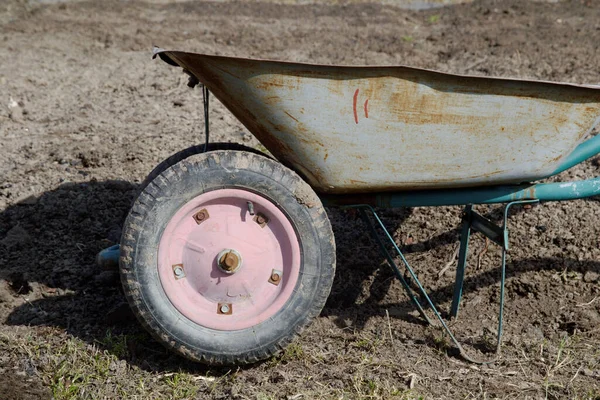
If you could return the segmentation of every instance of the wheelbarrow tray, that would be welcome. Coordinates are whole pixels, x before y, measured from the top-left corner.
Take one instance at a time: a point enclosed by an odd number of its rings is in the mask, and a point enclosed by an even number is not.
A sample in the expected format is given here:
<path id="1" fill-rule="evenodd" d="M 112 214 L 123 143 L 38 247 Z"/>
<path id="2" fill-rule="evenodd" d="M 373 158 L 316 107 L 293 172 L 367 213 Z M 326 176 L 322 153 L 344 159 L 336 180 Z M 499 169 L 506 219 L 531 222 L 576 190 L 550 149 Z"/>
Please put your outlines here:
<path id="1" fill-rule="evenodd" d="M 551 176 L 576 147 L 590 136 L 591 131 L 600 120 L 600 88 L 562 83 L 455 75 L 408 67 L 354 67 L 317 65 L 246 59 L 161 50 L 157 52 L 164 61 L 180 66 L 209 88 L 215 95 L 277 159 L 303 176 L 317 192 L 334 194 L 466 187 L 528 182 Z"/>

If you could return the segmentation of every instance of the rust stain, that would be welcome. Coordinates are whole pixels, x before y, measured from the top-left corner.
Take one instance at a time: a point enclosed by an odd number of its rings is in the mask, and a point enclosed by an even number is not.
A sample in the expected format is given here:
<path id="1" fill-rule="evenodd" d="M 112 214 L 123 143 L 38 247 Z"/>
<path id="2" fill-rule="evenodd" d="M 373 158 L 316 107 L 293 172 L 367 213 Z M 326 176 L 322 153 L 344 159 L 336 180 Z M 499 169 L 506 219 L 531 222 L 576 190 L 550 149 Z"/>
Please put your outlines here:
<path id="1" fill-rule="evenodd" d="M 367 99 L 364 104 L 364 110 L 366 119 L 367 118 L 369 118 L 368 111 L 368 105 L 369 99 Z"/>
<path id="2" fill-rule="evenodd" d="M 272 79 L 267 81 L 268 80 L 262 80 L 259 82 L 255 84 L 255 88 L 267 91 L 274 88 L 280 88 L 288 86 L 281 77 L 272 77 Z"/>
<path id="3" fill-rule="evenodd" d="M 326 152 L 324 157 L 324 161 L 326 161 L 329 155 L 329 154 L 330 153 Z"/>
<path id="4" fill-rule="evenodd" d="M 300 123 L 300 121 L 296 118 L 293 116 L 288 112 L 284 110 L 284 113 L 290 117 L 291 118 L 298 123 Z"/>
<path id="5" fill-rule="evenodd" d="M 362 184 L 366 184 L 369 182 L 361 181 L 362 180 L 349 179 L 348 183 L 349 182 L 352 185 Z"/>
<path id="6" fill-rule="evenodd" d="M 561 159 L 563 158 L 563 155 L 560 155 L 556 157 L 553 157 L 550 161 L 551 164 L 557 164 L 560 160 Z"/>

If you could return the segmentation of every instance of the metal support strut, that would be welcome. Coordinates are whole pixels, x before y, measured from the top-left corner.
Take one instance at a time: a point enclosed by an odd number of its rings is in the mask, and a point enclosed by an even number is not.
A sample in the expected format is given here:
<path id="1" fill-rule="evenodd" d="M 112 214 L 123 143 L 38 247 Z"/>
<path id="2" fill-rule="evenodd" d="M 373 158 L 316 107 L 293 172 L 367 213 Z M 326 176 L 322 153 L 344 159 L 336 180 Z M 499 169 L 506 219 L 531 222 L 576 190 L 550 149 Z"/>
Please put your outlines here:
<path id="1" fill-rule="evenodd" d="M 488 364 L 496 361 L 500 352 L 503 323 L 504 290 L 506 275 L 506 253 L 508 249 L 508 231 L 507 227 L 508 213 L 511 207 L 518 204 L 535 203 L 540 200 L 522 200 L 509 203 L 504 208 L 503 225 L 500 227 L 474 211 L 471 205 L 467 205 L 464 211 L 454 294 L 450 313 L 451 317 L 457 317 L 463 290 L 464 276 L 470 236 L 472 230 L 480 232 L 502 248 L 502 258 L 500 288 L 500 295 L 497 338 L 495 356 L 490 360 L 478 360 L 468 356 L 460 343 L 449 328 L 401 251 L 387 230 L 374 209 L 368 205 L 355 205 L 344 207 L 358 209 L 362 218 L 366 223 L 372 236 L 377 242 L 382 253 L 393 270 L 396 276 L 401 282 L 411 301 L 429 325 L 433 323 L 427 316 L 408 283 L 391 255 L 387 250 L 383 242 L 367 212 L 371 214 L 399 256 L 406 270 L 417 287 L 419 292 L 458 350 L 463 359 L 478 364 Z"/>
<path id="2" fill-rule="evenodd" d="M 205 143 L 204 152 L 208 151 L 209 145 L 209 100 L 210 92 L 206 86 L 202 84 L 203 104 L 204 115 L 205 129 Z"/>

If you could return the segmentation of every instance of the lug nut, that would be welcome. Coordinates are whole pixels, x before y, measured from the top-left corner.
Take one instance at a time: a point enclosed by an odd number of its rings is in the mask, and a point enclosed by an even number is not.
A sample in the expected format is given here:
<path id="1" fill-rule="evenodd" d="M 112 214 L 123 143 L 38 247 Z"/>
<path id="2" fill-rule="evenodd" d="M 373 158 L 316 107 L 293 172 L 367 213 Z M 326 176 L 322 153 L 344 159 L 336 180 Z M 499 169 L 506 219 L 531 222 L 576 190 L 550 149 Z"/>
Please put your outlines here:
<path id="1" fill-rule="evenodd" d="M 173 272 L 175 276 L 176 279 L 180 279 L 185 277 L 185 273 L 183 268 L 183 264 L 177 264 L 172 266 Z"/>
<path id="2" fill-rule="evenodd" d="M 268 224 L 269 220 L 269 218 L 263 214 L 259 212 L 254 216 L 253 220 L 262 228 L 263 228 Z"/>
<path id="3" fill-rule="evenodd" d="M 199 224 L 203 222 L 209 218 L 209 215 L 207 210 L 205 209 L 203 209 L 193 215 L 193 217 L 197 224 Z"/>
<path id="4" fill-rule="evenodd" d="M 283 274 L 284 273 L 280 270 L 273 269 L 268 281 L 270 283 L 276 286 L 278 286 L 281 282 Z"/>
<path id="5" fill-rule="evenodd" d="M 218 303 L 217 308 L 217 313 L 221 315 L 231 315 L 232 313 L 232 304 L 228 303 Z"/>

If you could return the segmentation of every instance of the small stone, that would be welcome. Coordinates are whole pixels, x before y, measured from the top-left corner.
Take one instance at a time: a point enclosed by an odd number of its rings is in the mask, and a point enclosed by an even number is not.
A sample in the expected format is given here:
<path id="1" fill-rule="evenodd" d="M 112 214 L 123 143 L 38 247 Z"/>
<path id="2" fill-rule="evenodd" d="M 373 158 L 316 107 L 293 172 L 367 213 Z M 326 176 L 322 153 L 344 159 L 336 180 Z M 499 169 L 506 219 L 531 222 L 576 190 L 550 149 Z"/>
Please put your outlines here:
<path id="1" fill-rule="evenodd" d="M 594 377 L 600 377 L 600 371 L 595 371 L 591 369 L 585 368 L 581 370 L 581 374 L 585 376 Z"/>
<path id="2" fill-rule="evenodd" d="M 14 272 L 9 275 L 9 280 L 11 289 L 13 290 L 15 294 L 20 295 L 26 294 L 30 293 L 33 289 L 22 272 Z"/>
<path id="3" fill-rule="evenodd" d="M 598 272 L 592 271 L 588 271 L 584 274 L 583 278 L 584 282 L 593 283 L 598 281 L 600 277 L 600 275 Z"/>
<path id="4" fill-rule="evenodd" d="M 9 118 L 16 122 L 22 122 L 23 120 L 23 110 L 20 104 L 12 99 L 11 99 L 8 106 L 9 110 Z"/>

